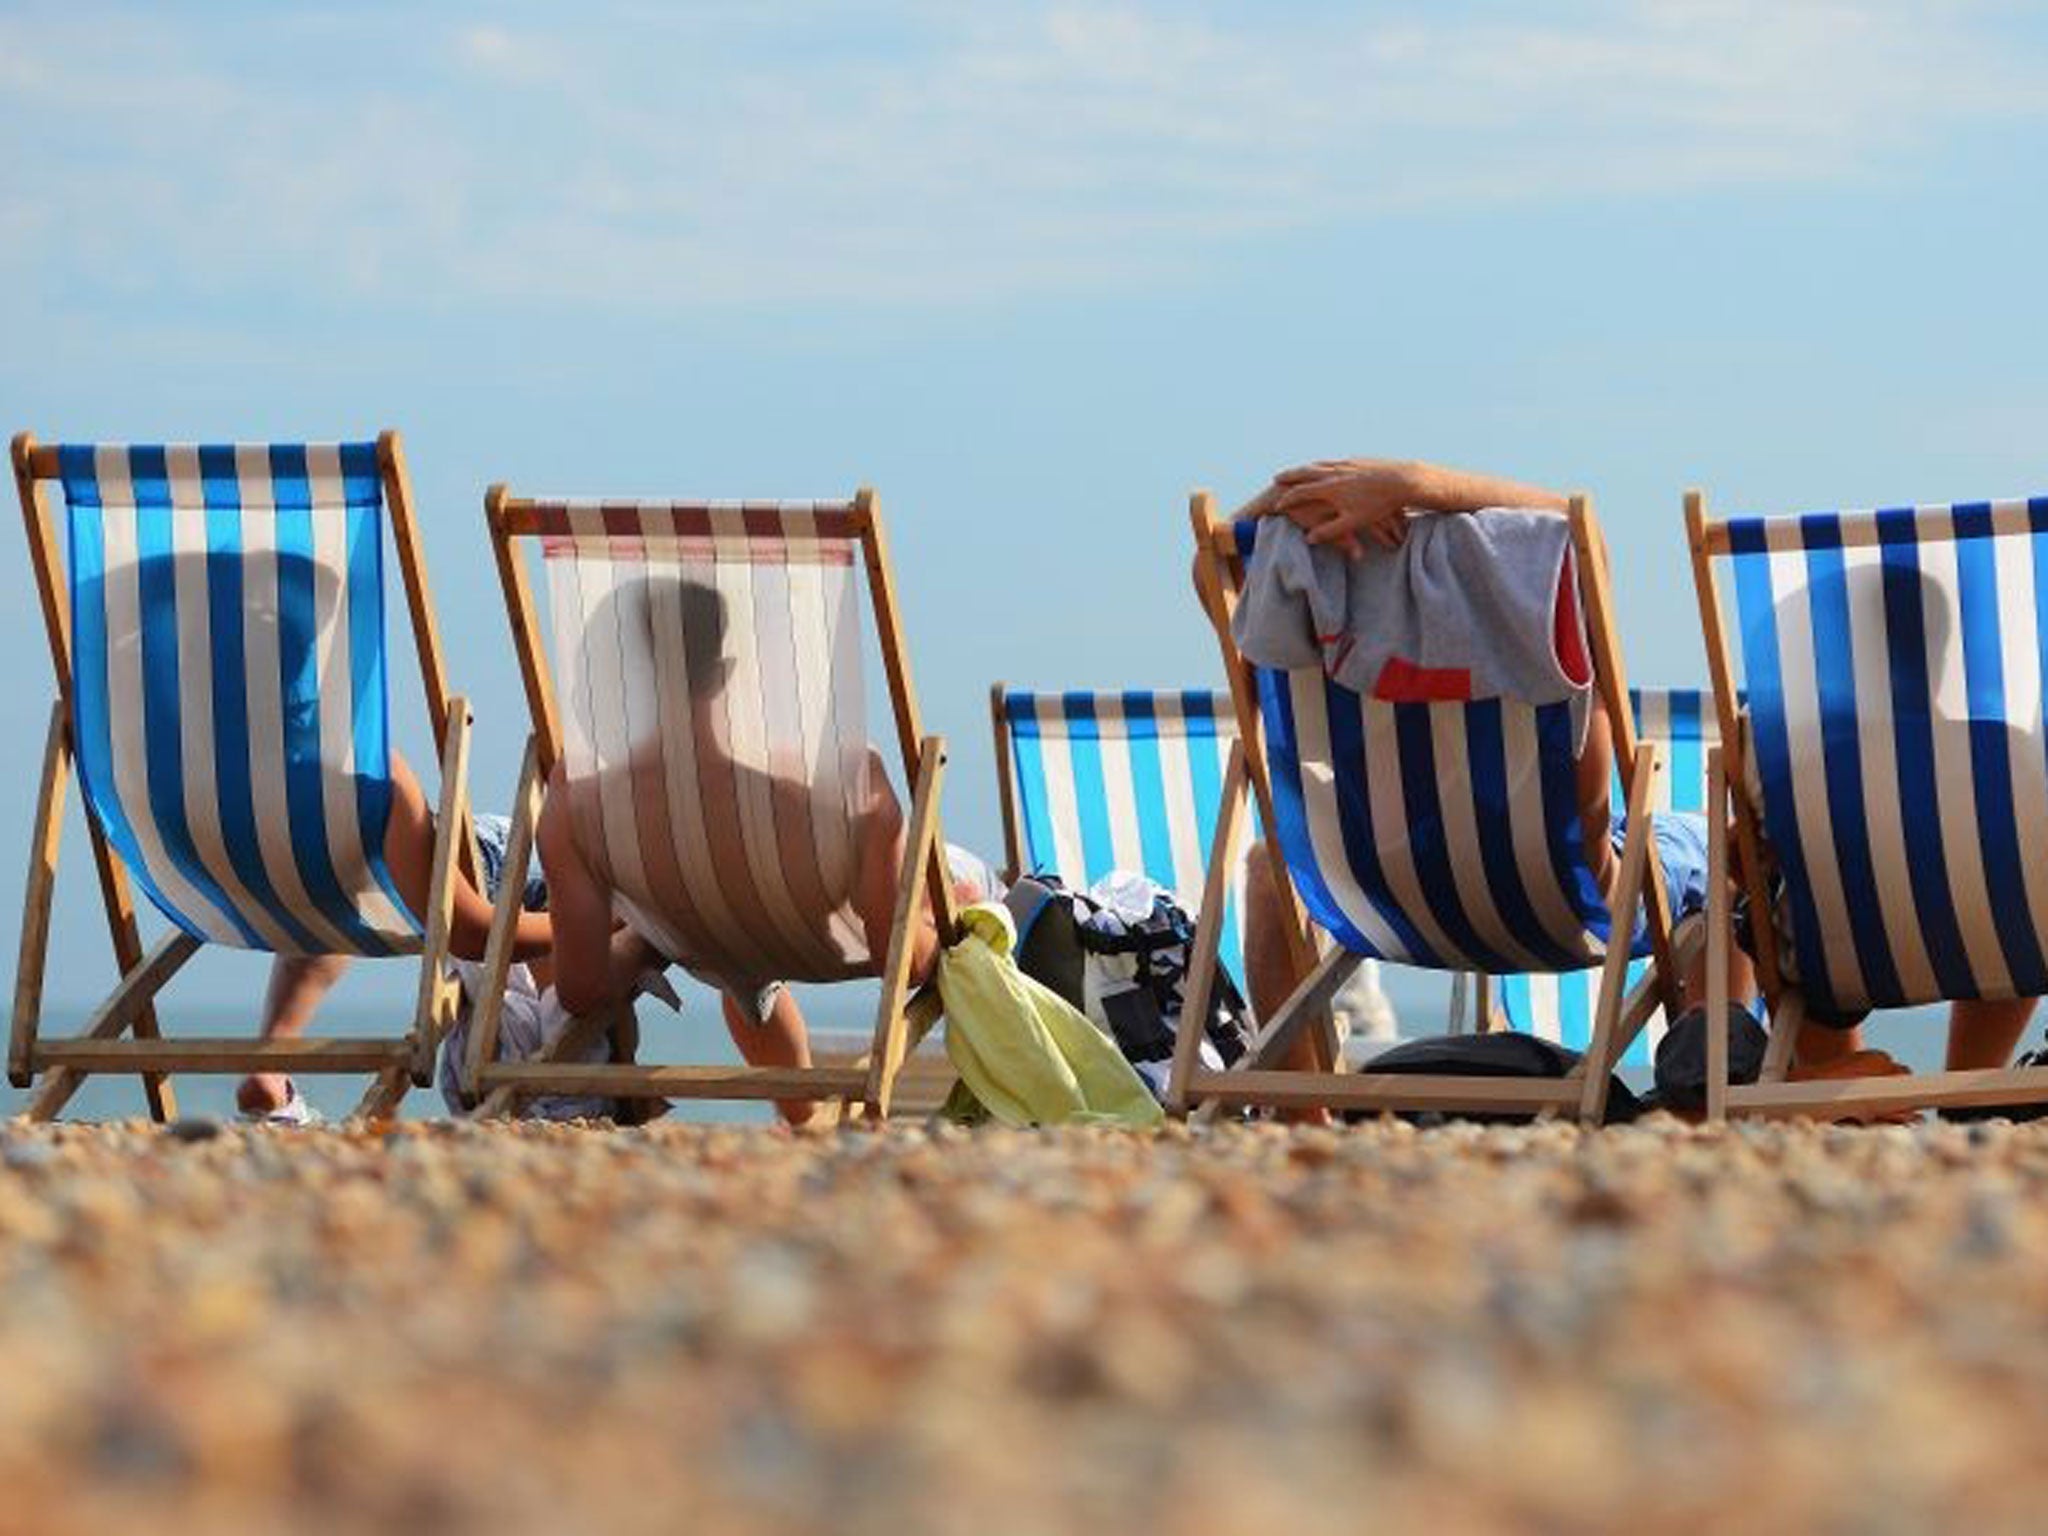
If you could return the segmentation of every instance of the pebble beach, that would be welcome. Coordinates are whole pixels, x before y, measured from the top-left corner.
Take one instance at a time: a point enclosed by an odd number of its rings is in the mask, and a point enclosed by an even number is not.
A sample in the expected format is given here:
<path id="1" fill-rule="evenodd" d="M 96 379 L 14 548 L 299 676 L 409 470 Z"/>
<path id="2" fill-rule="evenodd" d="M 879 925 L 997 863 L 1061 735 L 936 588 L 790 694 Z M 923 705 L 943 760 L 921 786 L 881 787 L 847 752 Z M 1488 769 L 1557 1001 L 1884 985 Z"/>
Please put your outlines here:
<path id="1" fill-rule="evenodd" d="M 1194 1532 L 2038 1528 L 2048 1496 L 2048 1129 L 2006 1126 L 1696 1128 L 1659 1118 L 1591 1135 L 1568 1126 L 1013 1132 L 911 1126 L 814 1132 L 661 1123 L 641 1130 L 436 1123 L 289 1132 L 123 1123 L 0 1130 L 0 1529 L 621 1531 L 1018 1532 L 1143 1528 Z"/>

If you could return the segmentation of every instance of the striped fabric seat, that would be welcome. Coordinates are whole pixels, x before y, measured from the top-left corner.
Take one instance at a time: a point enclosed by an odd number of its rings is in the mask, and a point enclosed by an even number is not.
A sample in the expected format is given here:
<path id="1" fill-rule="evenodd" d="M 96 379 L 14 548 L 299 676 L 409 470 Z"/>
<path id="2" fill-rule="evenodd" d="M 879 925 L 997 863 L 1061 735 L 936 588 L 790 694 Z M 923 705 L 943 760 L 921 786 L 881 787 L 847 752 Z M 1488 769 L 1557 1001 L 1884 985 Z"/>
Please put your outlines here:
<path id="1" fill-rule="evenodd" d="M 383 857 L 391 795 L 382 576 L 383 505 L 376 443 L 301 446 L 63 447 L 57 450 L 69 532 L 75 741 L 81 782 L 97 823 L 157 907 L 184 932 L 201 941 L 286 953 L 375 955 L 419 952 L 422 926 L 397 893 Z"/>
<path id="2" fill-rule="evenodd" d="M 1584 855 L 1574 801 L 1573 732 L 1569 705 L 1530 706 L 1501 699 L 1462 703 L 1393 703 L 1365 698 L 1310 669 L 1283 673 L 1256 668 L 1280 843 L 1311 916 L 1354 954 L 1444 971 L 1570 970 L 1596 965 L 1604 955 L 1608 914 Z"/>
<path id="3" fill-rule="evenodd" d="M 1011 775 L 1015 810 L 1011 854 L 1020 873 L 1051 872 L 1071 889 L 1082 890 L 1115 870 L 1140 872 L 1170 890 L 1189 913 L 1198 913 L 1203 893 L 1205 865 L 1220 812 L 1224 766 L 1238 731 L 1228 695 L 1208 691 L 1034 692 L 997 691 L 998 741 L 1007 741 L 1007 760 L 997 770 Z M 1242 847 L 1230 850 L 1235 868 L 1220 944 L 1225 963 L 1236 978 L 1244 976 L 1238 918 L 1243 890 Z"/>
<path id="4" fill-rule="evenodd" d="M 1750 783 L 1785 886 L 1778 922 L 1789 930 L 1798 983 L 1812 1007 L 1833 1011 L 2048 993 L 2048 877 L 2038 852 L 2048 840 L 2048 749 L 2042 704 L 2048 575 L 2048 498 L 1727 521 L 1724 545 L 1733 571 L 1750 722 Z"/>
<path id="5" fill-rule="evenodd" d="M 1656 782 L 1655 811 L 1704 812 L 1707 801 L 1706 774 L 1707 751 L 1720 737 L 1710 698 L 1701 689 L 1633 689 L 1629 692 L 1639 741 L 1657 745 L 1665 769 Z M 1576 971 L 1564 973 L 1528 973 L 1497 977 L 1502 1012 L 1509 1027 L 1581 1049 L 1590 1041 L 1598 981 L 1597 971 Z M 1666 1024 L 1660 1008 L 1623 1059 L 1625 1065 L 1649 1062 Z M 1641 979 L 1647 963 L 1639 958 L 1631 963 L 1627 984 L 1632 990 Z M 1619 772 L 1614 779 L 1613 810 L 1620 815 L 1625 793 Z"/>
<path id="6" fill-rule="evenodd" d="M 536 504 L 569 530 L 541 541 L 550 583 L 566 780 L 579 843 L 640 932 L 672 959 L 732 981 L 829 981 L 876 972 L 853 902 L 858 846 L 880 762 L 868 745 L 857 593 L 857 537 L 840 526 L 850 509 L 809 504 L 710 505 L 569 502 Z"/>

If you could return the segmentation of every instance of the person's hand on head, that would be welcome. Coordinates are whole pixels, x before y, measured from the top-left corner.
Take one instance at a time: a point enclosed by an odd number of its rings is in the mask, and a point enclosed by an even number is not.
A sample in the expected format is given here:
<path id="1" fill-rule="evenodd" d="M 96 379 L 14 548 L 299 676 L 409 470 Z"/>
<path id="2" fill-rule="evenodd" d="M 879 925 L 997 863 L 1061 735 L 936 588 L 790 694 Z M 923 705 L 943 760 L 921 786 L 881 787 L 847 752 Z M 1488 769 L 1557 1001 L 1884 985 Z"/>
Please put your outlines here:
<path id="1" fill-rule="evenodd" d="M 1282 471 L 1262 497 L 1269 513 L 1286 516 L 1305 531 L 1312 544 L 1334 544 L 1355 560 L 1364 556 L 1367 538 L 1388 549 L 1398 548 L 1406 533 L 1406 515 L 1413 491 L 1404 465 L 1371 459 L 1322 460 Z"/>

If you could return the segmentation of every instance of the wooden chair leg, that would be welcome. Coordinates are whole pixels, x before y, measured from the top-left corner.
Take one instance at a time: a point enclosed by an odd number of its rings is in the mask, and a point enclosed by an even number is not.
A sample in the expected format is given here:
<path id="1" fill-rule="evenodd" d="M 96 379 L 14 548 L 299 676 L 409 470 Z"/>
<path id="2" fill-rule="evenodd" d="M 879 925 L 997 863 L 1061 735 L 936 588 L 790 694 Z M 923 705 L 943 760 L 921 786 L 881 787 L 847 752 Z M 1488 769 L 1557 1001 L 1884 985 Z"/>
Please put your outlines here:
<path id="1" fill-rule="evenodd" d="M 1613 1065 L 1618 1055 L 1616 1040 L 1635 920 L 1644 903 L 1644 890 L 1651 849 L 1650 801 L 1657 765 L 1657 748 L 1651 744 L 1639 745 L 1630 773 L 1627 802 L 1627 831 L 1614 901 L 1610 904 L 1610 938 L 1603 966 L 1592 1040 L 1585 1055 L 1580 1114 L 1583 1123 L 1596 1126 L 1603 1121 Z"/>
<path id="2" fill-rule="evenodd" d="M 495 1060 L 506 985 L 519 912 L 532 855 L 541 798 L 538 737 L 530 733 L 523 756 L 505 859 L 479 984 L 480 996 L 474 1001 L 461 1079 L 463 1100 L 467 1107 L 476 1108 L 483 1065 Z"/>
<path id="3" fill-rule="evenodd" d="M 98 826 L 88 817 L 86 831 L 93 854 L 112 947 L 123 977 L 132 972 L 147 960 L 134 914 L 133 896 L 124 868 Z M 23 1114 L 40 1121 L 54 1118 L 83 1084 L 86 1072 L 70 1066 L 58 1066 L 44 1075 L 33 1100 Z M 167 1123 L 177 1117 L 177 1101 L 169 1075 L 162 1071 L 145 1071 L 141 1074 L 148 1111 L 156 1123 Z M 128 1023 L 139 1040 L 161 1037 L 153 1004 L 146 1004 Z"/>
<path id="4" fill-rule="evenodd" d="M 472 719 L 465 697 L 450 698 L 446 736 L 442 746 L 441 781 L 418 995 L 412 1030 L 412 1081 L 422 1088 L 431 1084 L 451 928 L 456 875 L 463 848 L 469 837 L 466 780 Z"/>
<path id="5" fill-rule="evenodd" d="M 109 1039 L 129 1028 L 151 1005 L 153 999 L 200 947 L 200 941 L 179 929 L 162 940 L 125 976 L 80 1032 L 79 1039 Z M 85 1075 L 74 1069 L 51 1075 L 23 1113 L 30 1120 L 46 1120 L 54 1117 Z"/>
<path id="6" fill-rule="evenodd" d="M 69 762 L 66 710 L 61 700 L 52 706 L 40 779 L 22 913 L 22 929 L 7 1062 L 8 1081 L 17 1089 L 29 1088 L 33 1073 L 31 1057 L 38 1031 Z"/>
<path id="7" fill-rule="evenodd" d="M 1706 949 L 1706 1121 L 1719 1124 L 1726 1119 L 1729 1082 L 1728 983 L 1728 958 L 1733 916 L 1728 881 L 1725 764 L 1719 747 L 1708 751 L 1709 880 Z"/>
<path id="8" fill-rule="evenodd" d="M 543 1064 L 561 1063 L 579 1057 L 592 1043 L 615 1031 L 620 1010 L 631 1010 L 631 1002 L 572 1018 L 535 1060 Z M 505 1118 L 517 1115 L 526 1100 L 544 1091 L 505 1083 L 483 1095 L 473 1111 L 473 1119 Z M 472 1030 L 477 1026 L 473 1016 Z"/>
<path id="9" fill-rule="evenodd" d="M 1786 1081 L 1796 1053 L 1797 1037 L 1804 1023 L 1806 1009 L 1803 994 L 1795 987 L 1787 983 L 1781 991 L 1777 1007 L 1772 1012 L 1768 1046 L 1760 1077 L 1761 1083 L 1774 1084 Z"/>
<path id="10" fill-rule="evenodd" d="M 1217 822 L 1209 851 L 1201 909 L 1198 917 L 1193 952 L 1187 973 L 1169 1077 L 1167 1108 L 1178 1115 L 1187 1113 L 1187 1092 L 1198 1065 L 1202 1034 L 1214 989 L 1229 879 L 1229 850 L 1234 847 L 1246 796 L 1248 775 L 1243 742 L 1233 739 L 1228 758 Z"/>
<path id="11" fill-rule="evenodd" d="M 1301 1033 L 1365 961 L 1363 957 L 1334 944 L 1259 1031 L 1243 1059 L 1243 1070 L 1268 1070 L 1281 1060 Z"/>
<path id="12" fill-rule="evenodd" d="M 863 1097 L 870 1118 L 886 1118 L 895 1073 L 900 1069 L 905 1049 L 904 1005 L 908 996 L 914 936 L 926 891 L 945 888 L 944 849 L 938 846 L 938 804 L 946 761 L 943 738 L 928 735 L 922 742 L 891 931 L 889 953 L 885 961 L 867 1081 Z M 934 878 L 933 860 L 940 865 Z"/>

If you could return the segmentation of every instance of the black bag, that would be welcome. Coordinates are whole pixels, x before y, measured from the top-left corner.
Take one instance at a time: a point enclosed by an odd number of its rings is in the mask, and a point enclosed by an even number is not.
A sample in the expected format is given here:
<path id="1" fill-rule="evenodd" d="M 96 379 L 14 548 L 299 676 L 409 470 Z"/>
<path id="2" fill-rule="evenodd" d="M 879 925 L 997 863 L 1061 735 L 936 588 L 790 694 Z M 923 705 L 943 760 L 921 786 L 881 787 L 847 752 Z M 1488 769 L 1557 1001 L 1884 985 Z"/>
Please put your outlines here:
<path id="1" fill-rule="evenodd" d="M 1704 1110 L 1706 1102 L 1706 1011 L 1702 1005 L 1687 1009 L 1672 1023 L 1659 1043 L 1654 1062 L 1654 1107 L 1693 1112 Z M 1768 1045 L 1768 1034 L 1743 1006 L 1728 1004 L 1729 1047 L 1728 1054 L 1729 1081 L 1734 1084 L 1751 1084 L 1758 1080 Z"/>
<path id="2" fill-rule="evenodd" d="M 1484 1076 L 1550 1079 L 1564 1079 L 1582 1058 L 1580 1053 L 1520 1031 L 1493 1031 L 1488 1033 L 1429 1036 L 1401 1043 L 1377 1055 L 1360 1069 L 1365 1072 L 1411 1075 Z M 1525 1123 L 1536 1118 L 1534 1110 L 1404 1112 L 1399 1118 L 1421 1125 L 1436 1124 L 1455 1119 L 1484 1123 Z M 1624 1124 L 1637 1118 L 1643 1110 L 1639 1098 L 1617 1077 L 1610 1080 L 1605 1124 Z"/>
<path id="3" fill-rule="evenodd" d="M 1178 1029 L 1194 937 L 1194 922 L 1170 895 L 1158 893 L 1147 916 L 1135 922 L 1127 921 L 1046 873 L 1018 879 L 1005 898 L 1020 934 L 1016 958 L 1020 970 L 1050 988 L 1103 1029 L 1156 1092 L 1160 1092 Z M 1226 1066 L 1236 1062 L 1248 1048 L 1254 1031 L 1241 995 L 1226 968 L 1218 962 L 1203 1031 Z"/>

